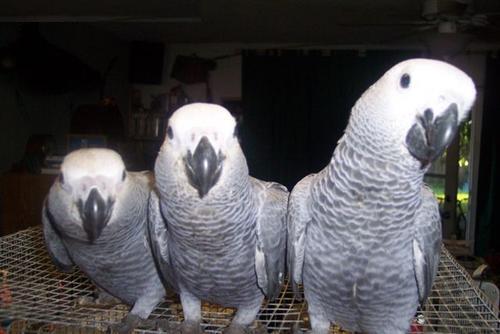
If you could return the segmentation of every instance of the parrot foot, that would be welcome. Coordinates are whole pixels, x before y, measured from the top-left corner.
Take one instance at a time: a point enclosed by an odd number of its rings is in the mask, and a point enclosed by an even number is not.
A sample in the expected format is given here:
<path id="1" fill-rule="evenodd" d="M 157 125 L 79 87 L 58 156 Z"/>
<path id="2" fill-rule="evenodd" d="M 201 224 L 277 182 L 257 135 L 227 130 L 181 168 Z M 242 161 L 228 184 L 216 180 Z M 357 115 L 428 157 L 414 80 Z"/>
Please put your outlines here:
<path id="1" fill-rule="evenodd" d="M 169 333 L 176 333 L 179 331 L 177 327 L 180 327 L 178 326 L 172 326 L 172 325 L 168 319 L 159 319 L 155 321 L 156 325 L 156 329 L 159 331 Z"/>
<path id="2" fill-rule="evenodd" d="M 179 333 L 184 334 L 201 334 L 204 332 L 203 331 L 201 327 L 200 322 L 192 321 L 183 321 L 180 326 L 179 331 Z"/>
<path id="3" fill-rule="evenodd" d="M 116 333 L 121 334 L 128 334 L 132 333 L 135 328 L 139 323 L 141 319 L 140 318 L 139 316 L 132 314 L 128 314 L 127 316 L 123 318 L 121 322 L 109 326 L 108 330 L 108 334 Z"/>
<path id="4" fill-rule="evenodd" d="M 266 327 L 262 324 L 258 322 L 257 323 L 256 327 L 251 331 L 255 334 L 268 334 L 268 331 Z"/>
<path id="5" fill-rule="evenodd" d="M 258 332 L 254 332 L 248 327 L 237 324 L 231 324 L 231 325 L 225 328 L 222 333 L 225 334 L 249 334 L 256 333 Z"/>
<path id="6" fill-rule="evenodd" d="M 95 299 L 95 303 L 101 305 L 108 305 L 112 306 L 116 305 L 121 304 L 121 301 L 115 297 L 106 292 L 102 290 L 101 289 L 98 293 L 97 299 L 96 297 Z"/>
<path id="7" fill-rule="evenodd" d="M 76 300 L 76 304 L 78 305 L 82 305 L 83 306 L 95 304 L 95 298 L 90 296 L 81 296 Z"/>
<path id="8" fill-rule="evenodd" d="M 99 291 L 97 294 L 97 297 L 93 296 L 83 296 L 78 298 L 76 302 L 77 306 L 90 306 L 102 308 L 110 308 L 119 304 L 121 304 L 120 300 L 103 291 Z"/>
<path id="9" fill-rule="evenodd" d="M 292 328 L 291 331 L 292 334 L 303 334 L 306 332 L 301 329 L 299 324 L 297 323 L 295 323 Z"/>
<path id="10" fill-rule="evenodd" d="M 310 330 L 306 330 L 302 329 L 299 323 L 295 323 L 292 328 L 291 331 L 292 334 L 310 334 L 313 332 Z"/>

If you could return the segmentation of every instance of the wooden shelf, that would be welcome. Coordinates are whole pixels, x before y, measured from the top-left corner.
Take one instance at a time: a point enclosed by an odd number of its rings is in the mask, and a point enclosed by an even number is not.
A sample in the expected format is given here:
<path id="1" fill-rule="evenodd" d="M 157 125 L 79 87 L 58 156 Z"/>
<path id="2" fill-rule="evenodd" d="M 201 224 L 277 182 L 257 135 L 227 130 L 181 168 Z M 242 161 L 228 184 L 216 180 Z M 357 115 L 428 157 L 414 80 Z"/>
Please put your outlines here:
<path id="1" fill-rule="evenodd" d="M 128 137 L 133 140 L 162 141 L 164 138 L 165 130 L 167 122 L 167 119 L 164 113 L 154 112 L 150 111 L 150 112 L 144 111 L 146 112 L 132 112 L 130 115 L 129 120 Z"/>

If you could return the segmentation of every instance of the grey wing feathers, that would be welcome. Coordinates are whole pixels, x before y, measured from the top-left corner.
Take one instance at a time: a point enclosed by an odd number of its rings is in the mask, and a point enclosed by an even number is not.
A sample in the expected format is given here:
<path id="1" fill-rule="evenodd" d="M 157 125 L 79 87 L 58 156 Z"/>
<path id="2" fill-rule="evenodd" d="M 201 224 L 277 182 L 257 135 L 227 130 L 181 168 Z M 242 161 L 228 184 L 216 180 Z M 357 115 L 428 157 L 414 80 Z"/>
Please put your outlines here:
<path id="1" fill-rule="evenodd" d="M 155 190 L 151 190 L 148 206 L 148 231 L 149 241 L 158 270 L 163 279 L 163 282 L 169 285 L 175 290 L 177 290 L 177 286 L 172 275 L 168 245 L 168 233 L 166 225 L 162 215 L 158 195 Z"/>
<path id="2" fill-rule="evenodd" d="M 415 228 L 415 236 L 413 242 L 413 253 L 415 273 L 419 295 L 420 302 L 424 303 L 430 293 L 438 268 L 441 251 L 441 221 L 437 201 L 429 188 L 423 186 L 422 193 L 422 204 L 416 215 Z"/>
<path id="3" fill-rule="evenodd" d="M 60 237 L 54 227 L 51 221 L 51 216 L 49 211 L 47 207 L 47 201 L 45 201 L 42 211 L 42 219 L 44 238 L 47 249 L 50 256 L 55 265 L 62 271 L 67 272 L 71 271 L 73 268 L 73 262 L 70 257 Z"/>
<path id="4" fill-rule="evenodd" d="M 297 285 L 302 283 L 302 273 L 304 257 L 307 225 L 311 221 L 310 204 L 310 188 L 316 174 L 310 174 L 297 183 L 291 193 L 288 206 L 287 222 L 288 236 L 288 240 L 287 253 L 289 276 L 292 283 L 292 287 L 296 298 L 300 298 Z"/>
<path id="5" fill-rule="evenodd" d="M 265 182 L 254 179 L 258 193 L 259 201 L 259 211 L 257 221 L 257 239 L 255 265 L 256 273 L 259 286 L 267 297 L 272 300 L 279 295 L 285 275 L 286 241 L 286 214 L 288 198 L 288 190 L 283 186 L 277 183 Z"/>

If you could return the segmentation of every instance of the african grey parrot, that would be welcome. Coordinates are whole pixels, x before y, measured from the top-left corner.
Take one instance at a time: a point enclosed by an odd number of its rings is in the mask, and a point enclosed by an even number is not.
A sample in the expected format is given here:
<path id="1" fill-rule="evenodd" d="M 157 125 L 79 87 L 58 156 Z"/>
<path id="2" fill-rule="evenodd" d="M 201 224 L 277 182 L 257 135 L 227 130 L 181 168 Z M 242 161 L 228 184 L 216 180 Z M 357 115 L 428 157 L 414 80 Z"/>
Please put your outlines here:
<path id="1" fill-rule="evenodd" d="M 168 123 L 167 136 L 156 161 L 155 170 L 157 192 L 152 192 L 150 203 L 150 232 L 152 246 L 165 278 L 180 294 L 185 320 L 180 328 L 184 332 L 199 332 L 201 318 L 200 299 L 239 309 L 226 332 L 237 333 L 247 330 L 256 317 L 264 296 L 271 298 L 278 296 L 284 276 L 286 252 L 286 216 L 288 192 L 281 184 L 261 181 L 249 176 L 246 161 L 235 132 L 235 121 L 229 112 L 219 105 L 195 103 L 183 107 L 174 112 Z"/>
<path id="2" fill-rule="evenodd" d="M 440 61 L 421 59 L 413 59 L 399 63 L 388 71 L 362 95 L 353 108 L 344 136 L 340 139 L 329 164 L 318 173 L 306 176 L 294 188 L 290 196 L 288 211 L 288 255 L 291 278 L 295 285 L 303 282 L 305 297 L 308 303 L 312 332 L 327 334 L 331 321 L 350 331 L 370 333 L 402 333 L 408 330 L 419 303 L 424 302 L 429 293 L 438 268 L 441 242 L 441 224 L 437 203 L 430 189 L 423 184 L 423 177 L 431 162 L 441 155 L 453 138 L 460 124 L 466 117 L 475 99 L 475 87 L 471 79 L 459 69 Z"/>
<path id="3" fill-rule="evenodd" d="M 119 154 L 110 149 L 80 149 L 69 154 L 65 157 L 61 167 L 61 173 L 52 186 L 44 204 L 42 215 L 43 227 L 46 246 L 54 262 L 61 270 L 68 271 L 75 264 L 104 292 L 133 307 L 130 312 L 119 324 L 112 327 L 120 333 L 130 333 L 141 319 L 146 319 L 165 294 L 165 289 L 157 271 L 147 237 L 147 206 L 149 194 L 152 187 L 152 175 L 142 172 L 127 172 Z"/>

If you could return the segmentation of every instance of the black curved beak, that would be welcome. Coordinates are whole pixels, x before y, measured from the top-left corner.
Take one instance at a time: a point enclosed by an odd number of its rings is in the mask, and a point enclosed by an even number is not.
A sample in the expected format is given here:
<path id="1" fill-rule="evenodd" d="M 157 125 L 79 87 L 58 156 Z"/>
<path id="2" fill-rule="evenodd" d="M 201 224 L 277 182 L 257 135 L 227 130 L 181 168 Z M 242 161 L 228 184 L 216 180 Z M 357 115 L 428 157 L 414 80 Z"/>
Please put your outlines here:
<path id="1" fill-rule="evenodd" d="M 197 190 L 200 198 L 203 198 L 218 181 L 222 170 L 222 163 L 224 159 L 221 153 L 217 154 L 206 136 L 203 136 L 199 142 L 193 155 L 189 150 L 184 160 L 186 169 L 186 173 L 190 184 Z"/>
<path id="2" fill-rule="evenodd" d="M 101 196 L 95 187 L 90 192 L 84 204 L 81 200 L 78 203 L 79 212 L 83 223 L 83 227 L 87 234 L 90 242 L 94 243 L 97 238 L 101 235 L 102 231 L 107 224 L 111 216 L 113 206 L 113 202 L 109 200 L 105 201 Z"/>
<path id="3" fill-rule="evenodd" d="M 406 142 L 409 152 L 417 159 L 421 162 L 422 169 L 427 166 L 433 161 L 440 156 L 452 141 L 458 129 L 458 108 L 456 104 L 452 102 L 440 116 L 435 118 L 432 109 L 426 109 L 423 115 L 418 118 L 407 134 L 406 138 Z"/>

